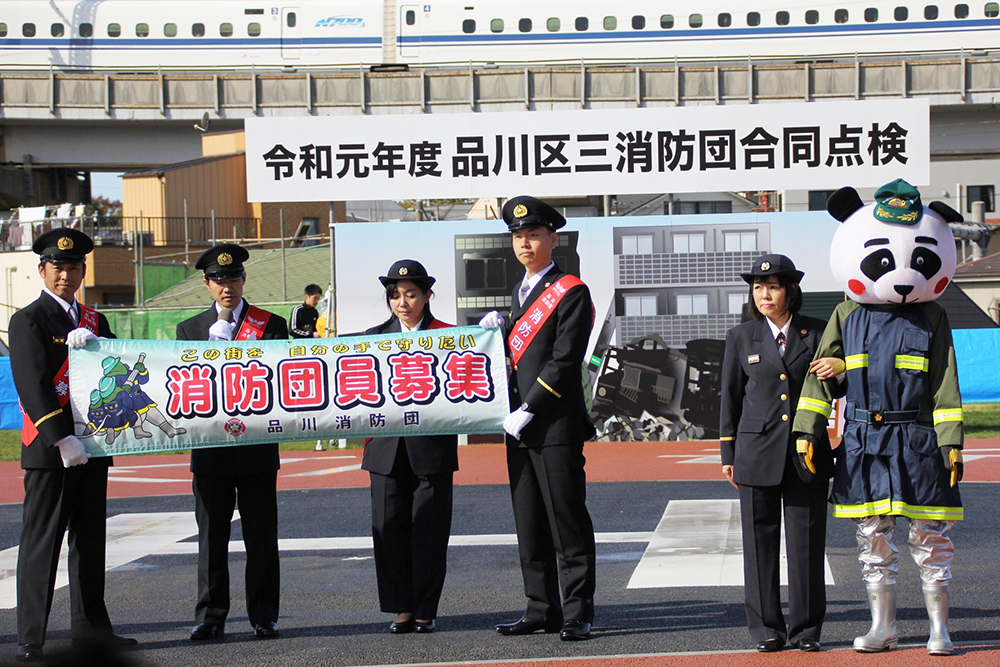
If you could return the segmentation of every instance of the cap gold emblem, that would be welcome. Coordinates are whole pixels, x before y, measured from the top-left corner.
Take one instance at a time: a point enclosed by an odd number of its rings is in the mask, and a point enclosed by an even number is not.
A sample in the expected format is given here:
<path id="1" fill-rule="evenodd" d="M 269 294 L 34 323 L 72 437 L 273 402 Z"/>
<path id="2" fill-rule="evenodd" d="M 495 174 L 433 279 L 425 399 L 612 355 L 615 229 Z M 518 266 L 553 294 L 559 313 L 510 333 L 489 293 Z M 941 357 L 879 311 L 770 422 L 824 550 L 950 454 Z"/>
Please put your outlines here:
<path id="1" fill-rule="evenodd" d="M 61 237 L 57 242 L 58 249 L 63 251 L 70 250 L 75 246 L 71 238 L 67 237 Z"/>
<path id="2" fill-rule="evenodd" d="M 221 266 L 227 266 L 232 264 L 233 260 L 232 256 L 227 253 L 220 253 L 217 258 L 217 263 Z"/>
<path id="3" fill-rule="evenodd" d="M 408 274 L 408 269 L 405 267 L 401 267 L 398 271 L 398 275 L 404 276 Z"/>
<path id="4" fill-rule="evenodd" d="M 770 270 L 771 266 L 770 262 L 764 261 L 766 262 L 762 262 L 760 266 L 761 270 L 765 271 Z"/>
<path id="5" fill-rule="evenodd" d="M 526 207 L 522 204 L 519 204 L 514 207 L 513 213 L 514 217 L 519 218 L 526 216 L 528 212 Z"/>

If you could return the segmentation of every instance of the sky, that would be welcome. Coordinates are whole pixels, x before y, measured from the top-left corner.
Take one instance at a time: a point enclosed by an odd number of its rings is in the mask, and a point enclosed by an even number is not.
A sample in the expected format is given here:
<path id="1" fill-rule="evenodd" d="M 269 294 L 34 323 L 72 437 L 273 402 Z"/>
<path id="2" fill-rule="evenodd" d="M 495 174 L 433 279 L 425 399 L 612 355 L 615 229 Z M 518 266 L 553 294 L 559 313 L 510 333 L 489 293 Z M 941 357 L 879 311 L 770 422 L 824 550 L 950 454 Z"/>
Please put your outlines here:
<path id="1" fill-rule="evenodd" d="M 123 189 L 121 173 L 95 172 L 91 172 L 91 193 L 93 197 L 101 196 L 113 201 L 121 201 L 123 196 Z"/>

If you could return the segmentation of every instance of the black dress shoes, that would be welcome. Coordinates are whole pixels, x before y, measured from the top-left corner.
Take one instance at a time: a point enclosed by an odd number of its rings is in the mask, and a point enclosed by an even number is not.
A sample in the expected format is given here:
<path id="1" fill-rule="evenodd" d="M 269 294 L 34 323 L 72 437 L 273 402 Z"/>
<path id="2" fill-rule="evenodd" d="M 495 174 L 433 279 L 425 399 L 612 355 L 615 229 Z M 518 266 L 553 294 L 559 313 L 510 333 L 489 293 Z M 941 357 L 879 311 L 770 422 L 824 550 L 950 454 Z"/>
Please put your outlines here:
<path id="1" fill-rule="evenodd" d="M 569 619 L 563 625 L 560 634 L 560 639 L 564 641 L 576 641 L 589 639 L 591 628 L 591 623 L 573 619 Z"/>
<path id="2" fill-rule="evenodd" d="M 22 662 L 37 662 L 43 660 L 44 654 L 42 645 L 26 644 L 18 644 L 16 651 L 16 660 Z"/>
<path id="3" fill-rule="evenodd" d="M 392 634 L 405 634 L 414 632 L 416 624 L 412 618 L 406 621 L 396 622 L 394 621 L 390 626 L 389 632 Z"/>
<path id="4" fill-rule="evenodd" d="M 224 625 L 220 624 L 204 622 L 197 625 L 191 630 L 190 637 L 191 640 L 205 640 L 224 636 Z"/>
<path id="5" fill-rule="evenodd" d="M 73 648 L 80 649 L 97 648 L 102 649 L 123 650 L 130 649 L 138 645 L 138 639 L 122 637 L 112 633 L 106 636 L 102 636 L 82 638 L 74 638 L 72 642 Z"/>
<path id="6" fill-rule="evenodd" d="M 784 643 L 781 639 L 771 638 L 756 643 L 755 649 L 759 652 L 777 652 L 783 649 Z"/>
<path id="7" fill-rule="evenodd" d="M 278 625 L 272 621 L 268 621 L 255 625 L 254 630 L 254 634 L 257 638 L 266 639 L 279 637 L 280 633 Z"/>
<path id="8" fill-rule="evenodd" d="M 417 633 L 432 633 L 436 631 L 435 621 L 436 620 L 432 619 L 427 621 L 414 621 L 414 631 Z"/>
<path id="9" fill-rule="evenodd" d="M 817 652 L 821 650 L 820 642 L 816 641 L 808 640 L 803 640 L 798 642 L 797 647 L 800 651 L 807 652 Z"/>
<path id="10" fill-rule="evenodd" d="M 542 629 L 545 633 L 554 633 L 560 630 L 561 625 L 558 621 L 554 622 L 543 620 L 536 620 L 523 618 L 513 623 L 495 625 L 495 629 L 498 634 L 506 636 L 515 636 L 531 634 Z"/>

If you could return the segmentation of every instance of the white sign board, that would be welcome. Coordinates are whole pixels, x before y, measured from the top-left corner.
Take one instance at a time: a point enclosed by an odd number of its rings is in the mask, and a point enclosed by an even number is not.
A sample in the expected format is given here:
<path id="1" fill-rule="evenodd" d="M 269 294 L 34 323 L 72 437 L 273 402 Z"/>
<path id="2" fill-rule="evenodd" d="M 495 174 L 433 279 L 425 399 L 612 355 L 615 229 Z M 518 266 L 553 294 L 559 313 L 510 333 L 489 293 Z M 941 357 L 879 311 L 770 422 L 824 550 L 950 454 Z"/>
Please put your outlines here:
<path id="1" fill-rule="evenodd" d="M 468 198 L 529 193 L 536 196 L 804 189 L 837 189 L 845 184 L 872 188 L 900 177 L 918 186 L 929 183 L 929 103 L 925 99 L 536 112 L 246 119 L 246 155 L 248 194 L 252 201 L 272 202 L 428 198 Z"/>

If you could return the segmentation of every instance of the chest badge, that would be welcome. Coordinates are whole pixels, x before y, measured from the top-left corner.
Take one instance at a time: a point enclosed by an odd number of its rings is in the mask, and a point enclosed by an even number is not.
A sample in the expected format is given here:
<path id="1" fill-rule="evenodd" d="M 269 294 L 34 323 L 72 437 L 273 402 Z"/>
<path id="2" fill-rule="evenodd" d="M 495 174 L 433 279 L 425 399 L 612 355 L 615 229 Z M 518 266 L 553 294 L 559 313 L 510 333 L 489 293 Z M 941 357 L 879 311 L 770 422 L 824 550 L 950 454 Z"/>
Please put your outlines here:
<path id="1" fill-rule="evenodd" d="M 747 362 L 750 364 L 755 364 L 760 362 L 760 355 L 758 354 L 752 354 L 754 355 L 749 355 L 747 358 Z"/>

